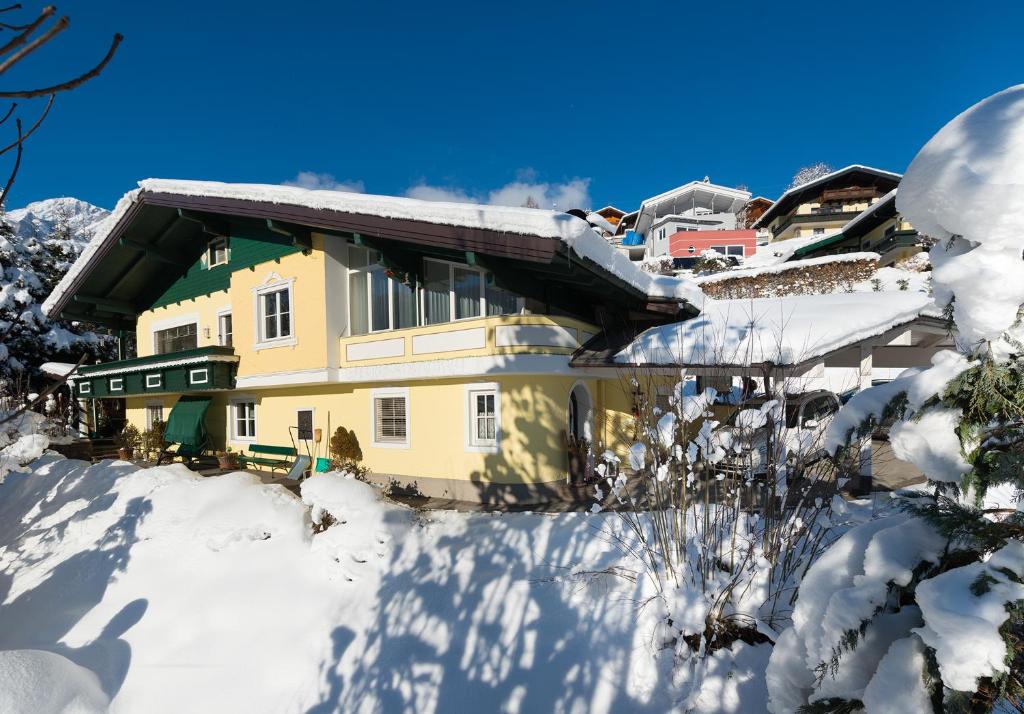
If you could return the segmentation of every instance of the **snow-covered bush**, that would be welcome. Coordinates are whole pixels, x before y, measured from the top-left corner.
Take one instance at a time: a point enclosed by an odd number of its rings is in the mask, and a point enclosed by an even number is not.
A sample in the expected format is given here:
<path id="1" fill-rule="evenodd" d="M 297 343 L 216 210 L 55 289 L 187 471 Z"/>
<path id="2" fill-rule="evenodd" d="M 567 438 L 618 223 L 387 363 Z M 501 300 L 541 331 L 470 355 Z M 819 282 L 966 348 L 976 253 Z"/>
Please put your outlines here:
<path id="1" fill-rule="evenodd" d="M 955 322 L 959 352 L 939 353 L 930 368 L 908 370 L 898 380 L 855 396 L 831 425 L 826 443 L 837 454 L 888 416 L 900 419 L 890 431 L 893 453 L 918 467 L 929 478 L 930 491 L 898 496 L 896 512 L 846 533 L 809 571 L 802 581 L 791 628 L 779 638 L 768 669 L 771 711 L 1020 711 L 1024 704 L 1024 521 L 1019 505 L 1024 482 L 1024 328 L 1021 318 L 1024 278 L 1024 84 L 988 98 L 951 121 L 918 154 L 904 176 L 897 199 L 899 209 L 918 230 L 938 240 L 931 252 L 934 294 L 949 310 Z"/>
<path id="2" fill-rule="evenodd" d="M 745 381 L 746 388 L 720 395 L 712 386 L 698 388 L 693 380 L 678 382 L 667 396 L 664 376 L 634 373 L 627 384 L 635 400 L 632 444 L 625 464 L 632 476 L 618 470 L 618 459 L 609 451 L 599 460 L 594 512 L 613 507 L 642 545 L 634 555 L 642 560 L 653 587 L 661 623 L 652 645 L 672 650 L 677 668 L 701 667 L 705 657 L 742 639 L 750 643 L 772 640 L 788 619 L 795 583 L 829 539 L 832 526 L 845 519 L 846 503 L 837 494 L 837 478 L 831 462 L 814 460 L 817 447 L 809 441 L 798 446 L 787 424 L 787 398 L 780 385 L 770 384 L 759 394 L 752 376 Z M 709 378 L 721 387 L 724 379 Z"/>
<path id="3" fill-rule="evenodd" d="M 34 213 L 28 207 L 0 217 L 0 351 L 0 377 L 35 369 L 48 360 L 75 359 L 83 352 L 102 359 L 113 359 L 116 354 L 116 343 L 112 337 L 83 324 L 47 320 L 41 309 L 41 304 L 70 267 L 88 242 L 97 222 L 106 212 L 73 199 L 55 199 L 42 209 L 38 203 Z"/>
<path id="4" fill-rule="evenodd" d="M 713 249 L 703 250 L 700 256 L 695 262 L 693 266 L 693 272 L 698 275 L 709 275 L 719 273 L 729 269 L 733 264 L 728 257 Z"/>

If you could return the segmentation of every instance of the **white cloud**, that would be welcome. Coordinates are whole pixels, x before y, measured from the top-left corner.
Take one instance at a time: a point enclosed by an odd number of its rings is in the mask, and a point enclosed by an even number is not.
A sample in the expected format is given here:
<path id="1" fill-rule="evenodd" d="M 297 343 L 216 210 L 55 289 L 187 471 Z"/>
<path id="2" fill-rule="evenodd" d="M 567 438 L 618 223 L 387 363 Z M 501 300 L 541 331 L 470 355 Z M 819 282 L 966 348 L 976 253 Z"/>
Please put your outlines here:
<path id="1" fill-rule="evenodd" d="M 329 190 L 357 193 L 363 193 L 365 189 L 364 181 L 354 180 L 339 181 L 331 173 L 321 173 L 310 171 L 300 171 L 293 180 L 284 181 L 282 185 L 295 186 L 308 189 Z"/>
<path id="2" fill-rule="evenodd" d="M 458 187 L 441 187 L 420 183 L 408 189 L 406 193 L 408 197 L 434 201 L 463 202 L 508 206 L 522 206 L 531 201 L 539 208 L 552 209 L 563 211 L 575 208 L 590 208 L 589 178 L 575 178 L 563 183 L 535 182 L 533 170 L 525 169 L 517 172 L 517 180 L 486 193 L 478 192 L 471 193 Z"/>

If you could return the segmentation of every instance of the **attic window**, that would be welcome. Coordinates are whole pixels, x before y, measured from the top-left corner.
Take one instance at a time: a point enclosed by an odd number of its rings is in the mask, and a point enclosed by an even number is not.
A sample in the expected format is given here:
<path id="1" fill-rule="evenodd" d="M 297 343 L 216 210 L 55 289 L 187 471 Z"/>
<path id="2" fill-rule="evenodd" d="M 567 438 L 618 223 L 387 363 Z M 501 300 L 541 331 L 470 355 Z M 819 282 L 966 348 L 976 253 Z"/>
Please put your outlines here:
<path id="1" fill-rule="evenodd" d="M 229 259 L 228 243 L 226 238 L 220 237 L 210 242 L 208 249 L 207 264 L 209 268 L 227 264 Z"/>

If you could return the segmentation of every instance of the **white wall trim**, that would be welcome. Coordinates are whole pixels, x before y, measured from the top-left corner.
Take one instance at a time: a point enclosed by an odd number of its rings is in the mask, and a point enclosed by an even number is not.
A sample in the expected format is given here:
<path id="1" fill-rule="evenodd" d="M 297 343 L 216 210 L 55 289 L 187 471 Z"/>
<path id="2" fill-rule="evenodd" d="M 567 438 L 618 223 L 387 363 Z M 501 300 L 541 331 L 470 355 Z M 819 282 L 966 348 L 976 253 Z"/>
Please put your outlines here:
<path id="1" fill-rule="evenodd" d="M 464 451 L 472 453 L 485 453 L 494 454 L 499 453 L 502 438 L 501 419 L 501 393 L 500 384 L 496 382 L 478 382 L 464 384 Z M 495 391 L 495 445 L 479 445 L 473 444 L 473 432 L 475 428 L 475 421 L 473 413 L 473 394 L 482 391 Z"/>
<path id="2" fill-rule="evenodd" d="M 108 384 L 108 389 L 111 393 L 116 391 L 120 392 L 124 391 L 123 378 L 110 378 Z"/>
<path id="3" fill-rule="evenodd" d="M 204 368 L 196 369 L 190 369 L 188 378 L 189 386 L 196 385 L 206 385 L 210 384 L 209 366 Z M 203 379 L 197 379 L 197 376 L 201 376 Z"/>
<path id="4" fill-rule="evenodd" d="M 346 361 L 356 361 L 372 359 L 402 357 L 405 353 L 405 337 L 397 337 L 350 344 L 346 345 Z"/>
<path id="5" fill-rule="evenodd" d="M 162 373 L 158 372 L 151 374 L 145 374 L 145 388 L 149 389 L 152 388 L 162 388 Z M 156 383 L 155 384 L 151 381 L 155 378 Z"/>
<path id="6" fill-rule="evenodd" d="M 484 356 L 348 367 L 335 370 L 325 368 L 321 369 L 268 373 L 240 376 L 236 379 L 236 388 L 250 388 L 284 387 L 302 384 L 386 382 L 402 382 L 463 377 L 484 377 L 493 375 L 538 374 L 583 377 L 616 376 L 622 372 L 616 368 L 592 369 L 575 368 L 569 365 L 569 355 L 494 355 Z M 678 368 L 666 373 L 677 374 Z"/>
<path id="7" fill-rule="evenodd" d="M 409 397 L 409 387 L 384 387 L 370 390 L 369 411 L 369 426 L 371 443 L 374 448 L 399 449 L 409 449 L 411 445 L 411 403 Z M 376 441 L 375 402 L 376 398 L 404 397 L 406 401 L 406 416 L 405 420 L 406 432 L 406 440 L 402 442 L 380 442 Z"/>
<path id="8" fill-rule="evenodd" d="M 198 329 L 199 321 L 199 313 L 193 312 L 167 318 L 151 323 L 150 328 L 151 332 L 178 327 L 189 324 L 196 324 Z"/>
<path id="9" fill-rule="evenodd" d="M 476 349 L 482 349 L 486 347 L 486 329 L 482 327 L 447 331 L 428 334 L 417 335 L 412 338 L 412 351 L 414 355 L 449 352 Z"/>
<path id="10" fill-rule="evenodd" d="M 575 329 L 554 325 L 527 325 L 500 325 L 496 327 L 495 337 L 496 347 L 533 346 L 575 348 L 579 346 Z"/>

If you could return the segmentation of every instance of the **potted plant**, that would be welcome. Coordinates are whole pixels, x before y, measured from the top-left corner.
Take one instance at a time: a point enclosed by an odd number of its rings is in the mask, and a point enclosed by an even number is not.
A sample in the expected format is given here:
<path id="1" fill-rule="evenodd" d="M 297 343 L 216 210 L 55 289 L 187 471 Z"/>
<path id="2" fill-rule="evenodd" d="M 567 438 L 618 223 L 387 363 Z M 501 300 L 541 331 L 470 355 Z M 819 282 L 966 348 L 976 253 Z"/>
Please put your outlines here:
<path id="1" fill-rule="evenodd" d="M 218 460 L 218 465 L 221 470 L 236 470 L 239 468 L 239 464 L 237 454 L 233 452 L 232 447 L 227 447 L 227 450 L 215 452 Z"/>
<path id="2" fill-rule="evenodd" d="M 127 461 L 132 459 L 136 448 L 138 448 L 141 442 L 141 436 L 139 431 L 134 425 L 129 423 L 122 430 L 115 438 L 118 449 L 119 458 Z"/>

